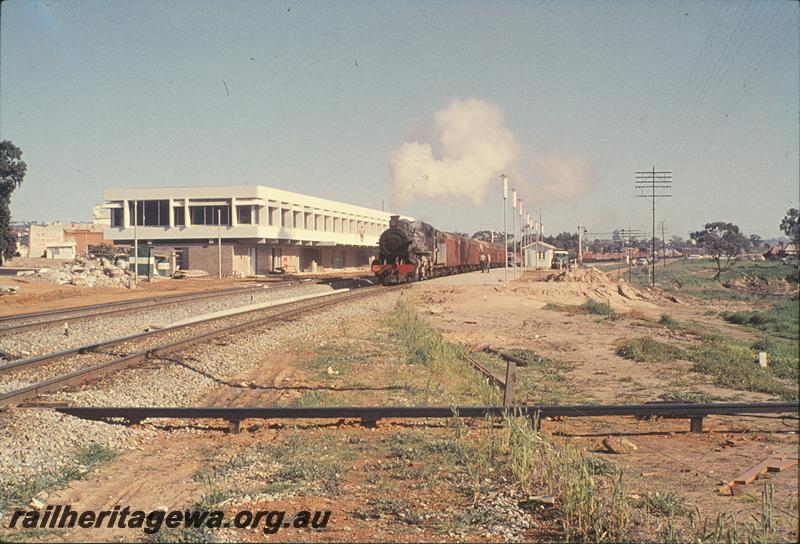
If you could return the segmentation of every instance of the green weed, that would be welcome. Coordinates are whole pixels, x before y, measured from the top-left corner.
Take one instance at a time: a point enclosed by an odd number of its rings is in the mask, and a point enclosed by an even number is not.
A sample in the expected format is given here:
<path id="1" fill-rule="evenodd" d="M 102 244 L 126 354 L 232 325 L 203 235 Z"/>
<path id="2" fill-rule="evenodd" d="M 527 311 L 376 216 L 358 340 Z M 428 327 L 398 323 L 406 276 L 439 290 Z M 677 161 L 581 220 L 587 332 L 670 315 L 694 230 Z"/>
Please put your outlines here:
<path id="1" fill-rule="evenodd" d="M 677 346 L 664 343 L 649 337 L 639 337 L 641 338 L 625 339 L 619 342 L 616 349 L 617 354 L 627 359 L 631 359 L 640 362 L 665 362 L 685 358 L 684 350 Z"/>

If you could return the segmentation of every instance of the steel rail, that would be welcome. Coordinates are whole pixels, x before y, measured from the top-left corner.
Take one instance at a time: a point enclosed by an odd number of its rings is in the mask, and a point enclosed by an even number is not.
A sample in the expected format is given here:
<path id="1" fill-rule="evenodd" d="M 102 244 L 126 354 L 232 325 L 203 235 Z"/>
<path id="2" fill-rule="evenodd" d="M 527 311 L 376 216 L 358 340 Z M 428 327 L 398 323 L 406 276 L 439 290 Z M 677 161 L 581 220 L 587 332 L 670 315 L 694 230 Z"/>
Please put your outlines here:
<path id="1" fill-rule="evenodd" d="M 59 412 L 81 418 L 96 420 L 114 418 L 135 422 L 158 418 L 191 419 L 221 419 L 232 423 L 232 428 L 237 430 L 241 422 L 248 419 L 329 419 L 356 418 L 366 422 L 375 422 L 382 419 L 467 417 L 471 418 L 521 416 L 528 417 L 596 417 L 623 416 L 688 418 L 693 421 L 711 415 L 735 415 L 798 412 L 798 404 L 793 402 L 764 402 L 760 403 L 671 403 L 612 405 L 545 405 L 481 406 L 356 407 L 123 407 L 84 407 L 58 406 L 52 407 Z M 703 429 L 693 424 L 691 430 L 698 433 Z"/>
<path id="2" fill-rule="evenodd" d="M 33 321 L 0 328 L 0 336 L 8 335 L 34 329 L 57 325 L 82 319 L 105 316 L 155 307 L 166 304 L 174 304 L 184 302 L 191 302 L 214 298 L 260 292 L 263 289 L 272 289 L 263 285 L 258 287 L 247 287 L 211 292 L 199 292 L 114 302 L 73 308 L 67 308 L 45 312 L 39 312 L 31 314 L 21 314 L 0 318 L 0 322 L 28 319 L 39 317 L 55 316 L 53 320 Z M 301 282 L 292 281 L 285 283 L 275 284 L 276 287 L 286 288 Z M 90 312 L 69 315 L 78 312 Z M 102 311 L 93 312 L 96 308 Z"/>
<path id="3" fill-rule="evenodd" d="M 215 317 L 196 322 L 158 328 L 133 334 L 75 347 L 22 359 L 13 360 L 0 366 L 0 372 L 31 368 L 71 355 L 93 353 L 100 349 L 118 345 L 143 338 L 177 331 L 191 326 L 258 312 L 268 311 L 274 308 L 279 308 L 285 304 L 280 304 L 272 307 L 256 308 L 236 314 Z M 301 300 L 284 303 L 287 304 L 297 304 L 305 301 Z"/>
<path id="4" fill-rule="evenodd" d="M 289 320 L 310 311 L 377 294 L 394 289 L 380 286 L 363 288 L 338 295 L 332 295 L 318 302 L 313 299 L 311 304 L 232 325 L 131 354 L 99 364 L 87 367 L 15 390 L 0 394 L 0 407 L 25 401 L 44 393 L 54 391 L 66 386 L 82 383 L 113 370 L 122 370 L 145 360 L 154 359 L 168 355 L 183 348 L 225 335 L 275 322 Z M 222 316 L 199 322 L 191 323 L 166 329 L 160 329 L 152 332 L 174 331 L 178 329 L 236 316 Z M 270 310 L 284 305 L 252 310 L 237 315 Z M 286 302 L 286 305 L 302 303 L 307 301 Z"/>

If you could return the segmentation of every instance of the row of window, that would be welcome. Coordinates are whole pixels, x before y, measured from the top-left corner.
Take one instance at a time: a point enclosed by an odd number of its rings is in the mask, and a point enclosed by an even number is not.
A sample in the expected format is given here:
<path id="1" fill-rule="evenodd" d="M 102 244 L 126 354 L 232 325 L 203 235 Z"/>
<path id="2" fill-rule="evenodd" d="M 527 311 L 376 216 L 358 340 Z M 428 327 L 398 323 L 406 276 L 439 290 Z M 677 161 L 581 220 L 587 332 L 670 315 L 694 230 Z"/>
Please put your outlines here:
<path id="1" fill-rule="evenodd" d="M 267 207 L 267 225 L 316 231 L 371 235 L 379 235 L 386 226 L 380 223 L 273 207 Z M 131 225 L 146 226 L 169 226 L 169 200 L 151 200 L 150 201 L 128 202 L 128 208 Z M 189 205 L 190 221 L 192 225 L 231 225 L 230 205 Z M 252 205 L 236 205 L 237 224 L 258 224 L 258 210 Z M 185 207 L 173 207 L 173 226 L 186 226 Z M 111 212 L 111 227 L 123 227 L 123 208 L 113 208 Z"/>
<path id="2" fill-rule="evenodd" d="M 326 215 L 309 212 L 284 209 L 273 207 L 267 207 L 267 223 L 271 226 L 278 226 L 286 228 L 296 228 L 314 231 L 372 235 L 379 235 L 386 226 L 380 223 Z"/>

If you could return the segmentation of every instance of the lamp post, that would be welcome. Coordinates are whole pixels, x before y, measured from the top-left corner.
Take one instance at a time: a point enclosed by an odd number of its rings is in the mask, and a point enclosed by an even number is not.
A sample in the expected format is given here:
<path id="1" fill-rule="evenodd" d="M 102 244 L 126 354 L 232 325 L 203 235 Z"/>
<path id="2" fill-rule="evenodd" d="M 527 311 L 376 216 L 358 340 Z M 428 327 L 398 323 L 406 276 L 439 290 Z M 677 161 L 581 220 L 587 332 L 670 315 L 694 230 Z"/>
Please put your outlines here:
<path id="1" fill-rule="evenodd" d="M 138 214 L 138 200 L 134 200 L 134 286 L 138 288 L 138 236 L 137 232 Z"/>
<path id="2" fill-rule="evenodd" d="M 219 279 L 222 279 L 222 248 L 221 225 L 221 209 L 217 209 L 218 229 L 218 275 Z"/>
<path id="3" fill-rule="evenodd" d="M 507 255 L 508 243 L 507 214 L 508 184 L 508 177 L 505 173 L 500 176 L 503 182 L 503 207 L 504 229 L 504 283 L 507 287 L 508 279 L 508 259 Z"/>
<path id="4" fill-rule="evenodd" d="M 520 234 L 519 241 L 519 249 L 521 258 L 520 265 L 520 277 L 522 274 L 522 270 L 524 266 L 524 256 L 522 255 L 523 249 L 522 239 L 523 233 L 523 220 L 524 216 L 523 209 L 523 202 L 521 198 L 519 200 L 519 230 Z"/>
<path id="5" fill-rule="evenodd" d="M 514 239 L 512 243 L 512 276 L 516 279 L 516 220 L 517 198 L 517 193 L 516 188 L 512 188 L 512 236 Z"/>

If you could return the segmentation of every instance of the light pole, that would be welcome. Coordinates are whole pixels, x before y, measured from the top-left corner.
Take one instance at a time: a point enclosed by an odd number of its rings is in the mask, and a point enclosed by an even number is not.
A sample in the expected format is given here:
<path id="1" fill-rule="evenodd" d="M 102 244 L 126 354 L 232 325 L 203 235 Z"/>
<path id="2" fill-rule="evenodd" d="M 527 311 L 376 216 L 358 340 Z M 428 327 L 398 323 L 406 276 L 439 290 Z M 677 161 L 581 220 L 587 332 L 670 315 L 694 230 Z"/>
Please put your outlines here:
<path id="1" fill-rule="evenodd" d="M 505 237 L 504 250 L 504 280 L 506 287 L 508 282 L 508 257 L 507 253 L 508 247 L 507 212 L 508 186 L 508 176 L 502 173 L 501 177 L 503 181 L 503 206 L 504 228 Z"/>
<path id="2" fill-rule="evenodd" d="M 514 237 L 514 241 L 512 243 L 512 267 L 513 277 L 516 278 L 516 221 L 517 199 L 517 193 L 516 188 L 512 188 L 512 236 Z"/>
<path id="3" fill-rule="evenodd" d="M 134 200 L 134 286 L 138 288 L 138 236 L 137 232 L 138 214 L 138 200 Z"/>
<path id="4" fill-rule="evenodd" d="M 222 262 L 221 264 L 222 256 L 222 249 L 221 244 L 222 240 L 221 235 L 221 209 L 218 208 L 217 212 L 218 218 L 218 275 L 219 279 L 222 279 Z"/>
<path id="5" fill-rule="evenodd" d="M 520 234 L 519 243 L 519 247 L 521 259 L 520 264 L 520 276 L 522 275 L 522 271 L 524 266 L 524 260 L 522 239 L 523 233 L 523 220 L 524 216 L 523 209 L 523 203 L 521 197 L 519 200 L 519 228 Z"/>

